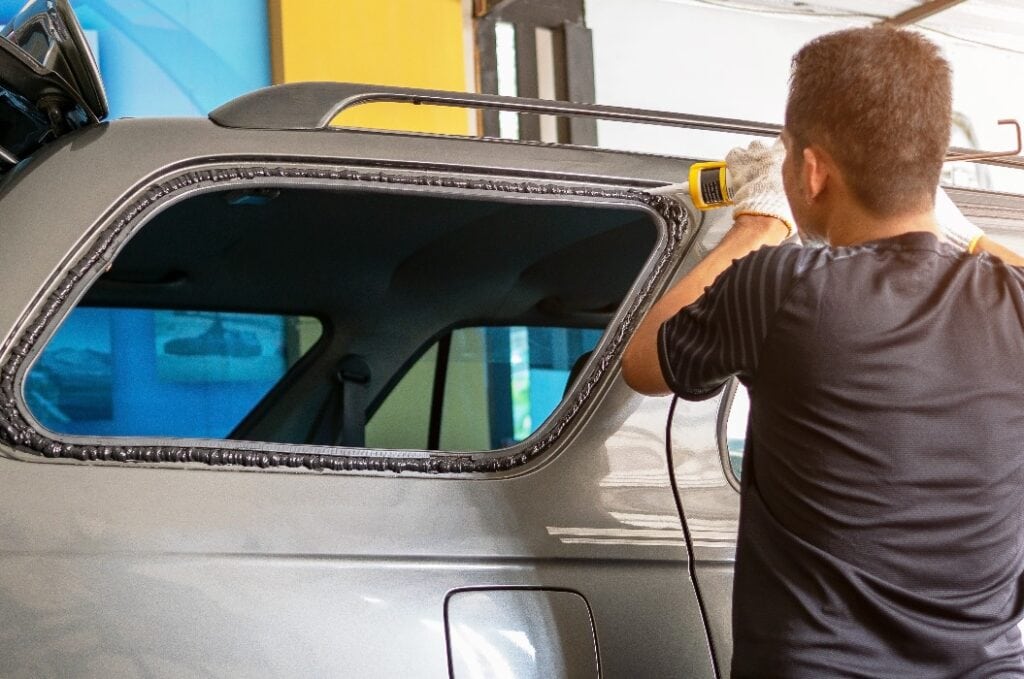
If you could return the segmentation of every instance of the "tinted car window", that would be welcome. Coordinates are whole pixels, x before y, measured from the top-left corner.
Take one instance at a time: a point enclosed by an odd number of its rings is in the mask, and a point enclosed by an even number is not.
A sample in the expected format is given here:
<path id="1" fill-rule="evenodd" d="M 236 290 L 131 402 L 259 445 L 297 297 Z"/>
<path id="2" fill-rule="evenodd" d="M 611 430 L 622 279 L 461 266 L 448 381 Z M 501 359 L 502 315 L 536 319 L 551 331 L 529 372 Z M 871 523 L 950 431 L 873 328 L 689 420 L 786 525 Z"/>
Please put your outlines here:
<path id="1" fill-rule="evenodd" d="M 523 441 L 539 428 L 560 403 L 572 377 L 577 377 L 603 332 L 598 329 L 531 327 L 460 328 L 431 346 L 409 369 L 368 422 L 366 443 L 369 447 L 433 449 L 463 451 L 499 449 Z M 431 441 L 432 426 L 436 433 Z"/>
<path id="2" fill-rule="evenodd" d="M 52 431 L 63 434 L 224 438 L 314 344 L 323 332 L 318 321 L 307 317 L 169 310 L 76 308 L 58 330 L 26 376 L 25 400 L 36 420 Z"/>

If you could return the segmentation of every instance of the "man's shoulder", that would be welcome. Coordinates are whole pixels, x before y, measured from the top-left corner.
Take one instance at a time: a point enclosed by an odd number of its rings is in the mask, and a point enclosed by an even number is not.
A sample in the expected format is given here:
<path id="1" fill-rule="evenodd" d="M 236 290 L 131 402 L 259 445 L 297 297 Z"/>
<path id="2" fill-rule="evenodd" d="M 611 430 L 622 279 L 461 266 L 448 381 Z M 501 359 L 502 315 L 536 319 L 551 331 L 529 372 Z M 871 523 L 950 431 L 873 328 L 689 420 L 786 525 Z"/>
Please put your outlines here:
<path id="1" fill-rule="evenodd" d="M 913 232 L 896 237 L 847 246 L 833 246 L 820 244 L 804 245 L 792 242 L 787 242 L 777 246 L 765 246 L 751 253 L 742 260 L 736 260 L 737 269 L 757 269 L 768 268 L 793 282 L 832 264 L 871 261 L 892 252 L 919 252 L 928 256 L 944 256 L 951 260 L 959 258 L 960 254 L 950 244 L 939 241 L 931 234 Z M 914 257 L 904 260 L 905 265 L 913 266 Z"/>
<path id="2" fill-rule="evenodd" d="M 825 246 L 806 246 L 791 241 L 775 246 L 764 246 L 752 252 L 743 258 L 735 261 L 732 274 L 738 278 L 746 279 L 750 285 L 759 286 L 770 283 L 783 287 L 788 287 L 809 273 L 826 265 L 831 261 L 846 254 Z"/>

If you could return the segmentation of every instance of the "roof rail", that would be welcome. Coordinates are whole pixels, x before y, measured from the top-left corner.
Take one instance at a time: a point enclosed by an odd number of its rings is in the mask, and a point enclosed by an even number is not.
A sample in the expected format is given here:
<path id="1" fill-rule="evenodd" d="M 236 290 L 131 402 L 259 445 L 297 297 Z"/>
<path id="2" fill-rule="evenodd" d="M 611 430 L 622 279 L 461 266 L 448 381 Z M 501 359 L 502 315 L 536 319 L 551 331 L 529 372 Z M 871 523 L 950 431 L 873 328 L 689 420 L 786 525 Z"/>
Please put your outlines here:
<path id="1" fill-rule="evenodd" d="M 780 133 L 782 125 L 747 120 L 552 100 L 339 82 L 304 82 L 266 87 L 241 96 L 212 111 L 208 117 L 218 125 L 231 128 L 277 130 L 322 130 L 330 127 L 330 122 L 343 111 L 363 104 L 385 102 L 434 105 L 589 118 L 772 137 Z M 1024 169 L 1024 155 L 1007 156 L 1005 152 L 979 153 L 973 149 L 951 148 L 947 160 L 964 160 Z"/>
<path id="2" fill-rule="evenodd" d="M 220 126 L 253 129 L 304 130 L 325 129 L 338 114 L 357 105 L 380 102 L 395 102 L 486 109 L 613 120 L 777 137 L 782 127 L 778 125 L 742 120 L 552 100 L 511 97 L 505 96 L 335 82 L 304 82 L 263 88 L 230 101 L 210 113 L 210 118 Z"/>

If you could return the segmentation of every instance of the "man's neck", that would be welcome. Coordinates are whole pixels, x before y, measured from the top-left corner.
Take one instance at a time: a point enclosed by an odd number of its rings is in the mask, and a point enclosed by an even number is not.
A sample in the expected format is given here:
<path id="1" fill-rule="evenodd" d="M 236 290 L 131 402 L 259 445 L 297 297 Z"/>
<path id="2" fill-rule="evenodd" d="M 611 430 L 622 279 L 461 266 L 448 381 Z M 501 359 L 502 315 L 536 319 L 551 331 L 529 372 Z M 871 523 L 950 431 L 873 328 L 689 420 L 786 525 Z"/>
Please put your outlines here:
<path id="1" fill-rule="evenodd" d="M 938 235 L 939 231 L 932 209 L 921 212 L 908 213 L 890 217 L 880 217 L 866 210 L 858 204 L 851 204 L 842 209 L 831 211 L 835 216 L 826 227 L 827 239 L 832 246 L 856 245 L 861 243 L 893 237 L 912 232 L 928 232 Z"/>

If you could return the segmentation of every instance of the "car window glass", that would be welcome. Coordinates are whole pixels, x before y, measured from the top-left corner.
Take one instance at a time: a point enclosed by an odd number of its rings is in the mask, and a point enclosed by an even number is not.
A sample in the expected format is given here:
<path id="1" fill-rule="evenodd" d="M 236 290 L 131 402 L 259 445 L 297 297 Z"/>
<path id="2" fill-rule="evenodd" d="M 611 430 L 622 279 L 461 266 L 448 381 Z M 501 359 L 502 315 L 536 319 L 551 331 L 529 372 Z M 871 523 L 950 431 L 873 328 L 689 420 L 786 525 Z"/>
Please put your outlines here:
<path id="1" fill-rule="evenodd" d="M 43 426 L 60 434 L 138 436 L 225 437 L 316 341 L 323 332 L 317 319 L 302 317 L 211 312 L 79 307 L 68 316 L 27 374 L 24 395 L 30 411 Z"/>
<path id="2" fill-rule="evenodd" d="M 489 450 L 506 447 L 524 440 L 540 427 L 560 403 L 572 377 L 577 377 L 603 332 L 598 329 L 512 326 L 457 329 L 437 342 L 414 363 L 368 421 L 366 435 L 367 446 L 385 448 L 435 448 L 458 451 Z M 437 441 L 430 442 L 431 418 L 437 418 Z M 435 395 L 439 379 L 444 390 Z M 443 342 L 449 345 L 444 352 L 438 348 Z M 439 372 L 438 356 L 444 356 Z"/>

